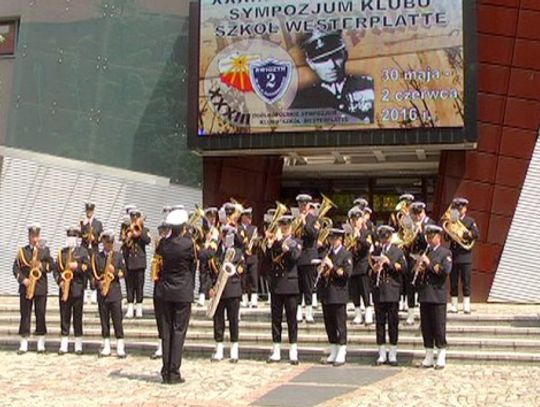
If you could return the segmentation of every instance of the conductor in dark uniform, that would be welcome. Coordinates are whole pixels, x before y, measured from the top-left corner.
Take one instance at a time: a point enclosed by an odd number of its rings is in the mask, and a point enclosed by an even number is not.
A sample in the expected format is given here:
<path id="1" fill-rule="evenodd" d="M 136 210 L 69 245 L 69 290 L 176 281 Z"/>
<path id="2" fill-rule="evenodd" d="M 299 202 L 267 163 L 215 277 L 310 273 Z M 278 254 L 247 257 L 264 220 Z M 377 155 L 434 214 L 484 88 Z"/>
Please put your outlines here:
<path id="1" fill-rule="evenodd" d="M 77 244 L 81 234 L 80 229 L 72 227 L 66 230 L 66 247 L 62 248 L 58 254 L 57 259 L 57 266 L 54 271 L 53 275 L 59 287 L 59 300 L 61 324 L 61 342 L 58 354 L 62 355 L 68 352 L 68 340 L 72 316 L 73 316 L 73 322 L 75 342 L 75 352 L 78 356 L 82 354 L 83 316 L 84 285 L 85 281 L 90 279 L 91 274 L 90 269 L 90 259 L 87 249 L 81 245 Z"/>
<path id="2" fill-rule="evenodd" d="M 165 220 L 171 231 L 169 236 L 160 240 L 156 253 L 162 257 L 163 263 L 159 278 L 156 283 L 156 299 L 159 303 L 158 309 L 162 334 L 163 351 L 161 375 L 164 383 L 174 384 L 185 382 L 180 373 L 183 348 L 191 313 L 191 307 L 194 297 L 194 279 L 193 266 L 196 260 L 196 255 L 193 241 L 187 233 L 186 226 L 188 215 L 185 210 L 179 209 L 171 211 Z"/>
<path id="3" fill-rule="evenodd" d="M 463 248 L 460 244 L 451 239 L 450 248 L 452 253 L 453 263 L 453 267 L 450 276 L 451 306 L 449 312 L 457 313 L 458 304 L 459 286 L 460 279 L 462 284 L 463 306 L 463 311 L 466 315 L 471 313 L 470 297 L 471 295 L 471 280 L 473 256 L 472 255 L 472 249 Z M 466 198 L 458 197 L 453 200 L 452 205 L 452 210 L 456 212 L 456 216 L 467 229 L 466 238 L 471 241 L 476 241 L 480 235 L 479 229 L 474 219 L 467 215 L 467 211 L 469 202 Z"/>
<path id="4" fill-rule="evenodd" d="M 399 325 L 398 308 L 403 276 L 403 272 L 407 267 L 407 263 L 403 251 L 391 242 L 394 231 L 392 227 L 386 225 L 378 226 L 377 233 L 380 243 L 380 247 L 373 253 L 372 260 L 373 299 L 375 306 L 376 330 L 376 340 L 379 347 L 379 355 L 376 364 L 381 365 L 387 363 L 393 366 L 397 366 L 398 323 Z M 386 342 L 386 323 L 388 326 L 390 348 L 387 359 Z"/>
<path id="5" fill-rule="evenodd" d="M 148 228 L 144 226 L 135 227 L 134 225 L 142 225 L 142 213 L 137 209 L 130 210 L 131 225 L 130 229 L 127 233 L 127 239 L 123 247 L 127 271 L 126 278 L 127 306 L 126 318 L 133 318 L 134 302 L 136 302 L 135 311 L 135 317 L 142 318 L 143 314 L 143 305 L 142 307 L 145 276 L 145 271 L 147 266 L 146 251 L 146 246 L 150 244 L 151 240 Z"/>
<path id="6" fill-rule="evenodd" d="M 103 227 L 102 222 L 95 217 L 95 203 L 91 202 L 85 202 L 85 217 L 80 222 L 80 230 L 81 246 L 87 250 L 89 255 L 98 252 L 99 237 L 103 231 Z M 85 301 L 88 302 L 97 303 L 97 296 L 95 288 L 91 283 L 91 279 L 89 273 L 85 273 L 84 276 Z"/>
<path id="7" fill-rule="evenodd" d="M 322 305 L 325 327 L 330 345 L 330 354 L 326 362 L 335 366 L 340 366 L 345 364 L 347 341 L 347 319 L 346 306 L 348 299 L 348 281 L 353 269 L 353 262 L 351 253 L 344 248 L 343 243 L 344 230 L 332 228 L 329 235 L 330 251 L 318 267 L 321 274 L 318 283 L 317 289 Z"/>
<path id="8" fill-rule="evenodd" d="M 122 294 L 121 290 L 120 279 L 125 276 L 126 270 L 124 259 L 121 253 L 114 250 L 114 231 L 104 231 L 101 236 L 101 240 L 103 247 L 99 253 L 92 255 L 91 262 L 93 283 L 98 292 L 98 306 L 101 325 L 101 332 L 103 340 L 103 345 L 99 355 L 103 357 L 111 355 L 110 322 L 112 320 L 115 335 L 117 342 L 116 352 L 118 358 L 125 358 L 126 356 L 122 316 Z"/>
<path id="9" fill-rule="evenodd" d="M 408 260 L 409 262 L 409 266 L 407 271 L 404 275 L 405 279 L 405 285 L 407 298 L 408 314 L 406 322 L 409 326 L 414 324 L 414 310 L 416 306 L 416 295 L 417 291 L 415 285 L 412 284 L 413 274 L 412 270 L 414 269 L 415 263 L 415 259 L 411 256 L 417 256 L 423 254 L 427 247 L 427 243 L 425 235 L 425 230 L 427 226 L 436 224 L 436 222 L 426 215 L 426 205 L 424 202 L 417 201 L 410 203 L 410 215 L 417 229 L 417 234 L 410 247 Z"/>
<path id="10" fill-rule="evenodd" d="M 242 291 L 243 293 L 242 306 L 256 308 L 258 304 L 258 259 L 256 249 L 258 234 L 257 227 L 252 224 L 252 208 L 247 208 L 242 211 L 239 228 L 239 232 L 243 242 L 243 248 L 245 263 L 245 271 L 242 277 Z"/>
<path id="11" fill-rule="evenodd" d="M 315 72 L 319 80 L 307 87 L 299 90 L 290 108 L 295 109 L 320 109 L 329 108 L 354 117 L 364 124 L 370 124 L 374 122 L 374 108 L 375 98 L 373 77 L 365 75 L 355 76 L 347 74 L 346 69 L 348 53 L 340 31 L 315 31 L 307 33 L 301 44 L 302 51 L 304 51 L 307 65 Z"/>
<path id="12" fill-rule="evenodd" d="M 436 225 L 427 225 L 425 231 L 429 245 L 426 252 L 419 261 L 422 262 L 421 274 L 417 278 L 420 305 L 421 327 L 426 354 L 421 366 L 427 368 L 434 366 L 434 346 L 438 348 L 437 360 L 435 364 L 435 369 L 441 369 L 445 367 L 446 355 L 446 313 L 448 285 L 447 277 L 452 269 L 452 252 L 441 245 L 443 229 Z"/>
<path id="13" fill-rule="evenodd" d="M 279 362 L 281 357 L 282 321 L 284 309 L 288 328 L 289 350 L 289 360 L 291 364 L 298 364 L 298 350 L 297 346 L 298 326 L 296 315 L 299 291 L 298 282 L 298 268 L 297 263 L 302 250 L 302 243 L 292 235 L 291 226 L 293 216 L 284 215 L 278 220 L 279 229 L 275 236 L 266 231 L 268 242 L 266 255 L 271 265 L 268 277 L 271 297 L 272 337 L 273 342 L 272 353 L 266 362 L 271 363 Z"/>
<path id="14" fill-rule="evenodd" d="M 234 269 L 235 273 L 228 277 L 213 318 L 214 330 L 214 339 L 216 343 L 215 353 L 212 356 L 211 360 L 217 362 L 223 360 L 223 354 L 224 348 L 223 344 L 225 327 L 225 312 L 227 312 L 227 317 L 229 324 L 229 330 L 231 346 L 229 362 L 234 363 L 238 362 L 239 356 L 239 348 L 238 344 L 239 332 L 239 323 L 240 301 L 242 295 L 241 278 L 244 271 L 244 260 L 241 248 L 235 245 L 235 235 L 237 232 L 234 227 L 227 225 L 223 225 L 221 229 L 220 241 L 213 257 L 209 259 L 213 286 L 216 284 L 220 271 L 223 266 L 229 251 L 234 254 L 230 260 L 227 260 Z M 212 288 L 209 293 L 211 297 L 217 295 Z"/>
<path id="15" fill-rule="evenodd" d="M 37 353 L 45 353 L 45 336 L 47 332 L 45 318 L 48 287 L 47 274 L 54 271 L 55 263 L 50 254 L 49 248 L 45 246 L 44 242 L 40 240 L 41 226 L 36 223 L 28 226 L 28 244 L 19 249 L 16 257 L 13 263 L 13 273 L 19 284 L 20 312 L 20 316 L 19 335 L 21 336 L 19 349 L 17 353 L 22 354 L 28 352 L 28 338 L 30 334 L 31 316 L 33 305 L 35 308 L 36 327 L 35 334 L 37 337 Z"/>
<path id="16" fill-rule="evenodd" d="M 306 307 L 305 313 L 306 323 L 314 323 L 312 304 L 313 302 L 313 295 L 316 273 L 316 267 L 312 261 L 318 258 L 318 249 L 317 244 L 319 233 L 319 228 L 316 217 L 310 209 L 313 200 L 311 196 L 307 194 L 299 194 L 296 198 L 298 205 L 301 224 L 299 233 L 296 237 L 302 240 L 302 249 L 300 257 L 298 260 L 298 271 L 300 295 L 298 299 L 297 321 L 301 322 L 303 318 L 302 309 L 302 298 Z"/>

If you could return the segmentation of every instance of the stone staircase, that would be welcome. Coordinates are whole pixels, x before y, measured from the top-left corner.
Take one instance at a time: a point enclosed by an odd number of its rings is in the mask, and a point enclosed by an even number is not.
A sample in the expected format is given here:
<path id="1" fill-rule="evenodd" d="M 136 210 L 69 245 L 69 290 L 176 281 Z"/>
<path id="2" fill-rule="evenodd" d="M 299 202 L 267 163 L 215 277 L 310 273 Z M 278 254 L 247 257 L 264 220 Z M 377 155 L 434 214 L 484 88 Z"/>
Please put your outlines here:
<path id="1" fill-rule="evenodd" d="M 448 316 L 447 332 L 449 347 L 448 360 L 472 362 L 511 362 L 540 363 L 540 306 L 513 306 L 478 304 L 472 315 L 452 314 Z M 240 325 L 240 351 L 243 358 L 263 359 L 267 357 L 271 344 L 270 312 L 267 304 L 261 303 L 258 309 L 242 309 L 242 317 Z M 146 300 L 143 319 L 124 320 L 124 329 L 128 351 L 150 355 L 156 347 L 157 331 L 150 299 Z M 194 306 L 186 342 L 187 355 L 209 357 L 214 348 L 212 322 L 205 317 L 205 309 Z M 316 324 L 301 323 L 299 333 L 299 350 L 301 361 L 319 361 L 328 349 L 321 309 L 315 311 Z M 353 313 L 349 312 L 348 334 L 349 338 L 348 361 L 370 363 L 376 356 L 375 333 L 373 325 L 368 327 L 352 325 Z M 15 349 L 18 345 L 18 297 L 0 297 L 0 348 Z M 418 320 L 414 326 L 407 326 L 404 322 L 405 315 L 401 315 L 399 346 L 399 356 L 401 364 L 412 364 L 419 360 L 424 352 Z M 97 352 L 101 343 L 99 318 L 96 305 L 84 305 L 85 352 Z M 48 335 L 48 352 L 56 351 L 59 343 L 60 328 L 57 297 L 50 297 L 48 303 L 47 317 Z M 288 335 L 284 324 L 284 343 Z M 31 340 L 31 349 L 35 348 L 34 341 Z"/>

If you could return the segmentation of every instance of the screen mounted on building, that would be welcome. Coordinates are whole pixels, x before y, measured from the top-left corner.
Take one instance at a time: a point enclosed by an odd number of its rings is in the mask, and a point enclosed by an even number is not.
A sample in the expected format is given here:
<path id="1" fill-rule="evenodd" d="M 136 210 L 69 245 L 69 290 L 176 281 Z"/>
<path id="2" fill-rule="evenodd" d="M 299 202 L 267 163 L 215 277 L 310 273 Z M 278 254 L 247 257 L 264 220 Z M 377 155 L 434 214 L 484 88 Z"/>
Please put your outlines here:
<path id="1" fill-rule="evenodd" d="M 464 99 L 463 0 L 337 0 L 333 1 L 239 0 L 200 0 L 200 25 L 198 123 L 198 135 L 227 134 L 247 134 L 279 132 L 417 128 L 458 128 L 464 126 Z"/>

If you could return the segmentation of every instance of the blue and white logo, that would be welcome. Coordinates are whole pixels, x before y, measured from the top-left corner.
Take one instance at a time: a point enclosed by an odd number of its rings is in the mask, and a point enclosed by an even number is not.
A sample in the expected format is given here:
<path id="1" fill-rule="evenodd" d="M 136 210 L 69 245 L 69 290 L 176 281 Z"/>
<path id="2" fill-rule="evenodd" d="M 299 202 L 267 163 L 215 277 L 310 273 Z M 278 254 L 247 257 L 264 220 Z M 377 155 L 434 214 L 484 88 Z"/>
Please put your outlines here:
<path id="1" fill-rule="evenodd" d="M 274 59 L 266 59 L 250 63 L 250 78 L 255 92 L 263 101 L 269 104 L 273 104 L 282 98 L 291 83 L 292 71 L 292 63 L 287 61 L 281 61 Z"/>

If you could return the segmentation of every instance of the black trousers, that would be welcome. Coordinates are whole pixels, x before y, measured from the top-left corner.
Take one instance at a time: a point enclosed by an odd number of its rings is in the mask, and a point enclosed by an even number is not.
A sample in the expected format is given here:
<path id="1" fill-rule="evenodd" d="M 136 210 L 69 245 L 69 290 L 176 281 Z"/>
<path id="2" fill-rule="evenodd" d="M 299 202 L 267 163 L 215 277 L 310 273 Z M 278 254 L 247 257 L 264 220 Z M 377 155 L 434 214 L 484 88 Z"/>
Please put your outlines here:
<path id="1" fill-rule="evenodd" d="M 277 294 L 271 293 L 271 306 L 272 328 L 272 337 L 273 343 L 280 343 L 282 339 L 282 327 L 283 309 L 285 309 L 286 318 L 287 322 L 289 343 L 297 343 L 298 329 L 298 323 L 296 318 L 296 314 L 298 307 L 298 295 L 292 294 Z"/>
<path id="2" fill-rule="evenodd" d="M 162 336 L 161 322 L 160 317 L 162 310 L 159 308 L 161 303 L 160 302 L 156 297 L 155 294 L 155 285 L 154 287 L 153 304 L 154 310 L 154 314 L 156 322 L 158 333 L 158 335 L 159 339 L 163 339 Z"/>
<path id="3" fill-rule="evenodd" d="M 245 271 L 242 277 L 242 293 L 247 294 L 258 293 L 258 262 L 253 262 L 251 263 L 246 263 Z"/>
<path id="4" fill-rule="evenodd" d="M 162 358 L 163 365 L 161 371 L 162 378 L 179 378 L 184 344 L 191 313 L 191 302 L 171 302 L 158 300 L 159 305 L 162 334 L 163 353 Z"/>
<path id="5" fill-rule="evenodd" d="M 471 281 L 472 263 L 454 263 L 450 275 L 451 292 L 451 296 L 457 297 L 459 292 L 458 288 L 460 278 L 462 285 L 462 292 L 464 297 L 470 297 L 471 293 Z"/>
<path id="6" fill-rule="evenodd" d="M 355 307 L 359 307 L 361 304 L 361 299 L 362 299 L 366 307 L 371 305 L 370 299 L 371 287 L 371 279 L 367 273 L 362 275 L 352 275 L 349 279 L 349 294 L 352 301 Z"/>
<path id="7" fill-rule="evenodd" d="M 39 336 L 47 334 L 45 315 L 46 313 L 46 308 L 47 296 L 36 296 L 31 300 L 26 299 L 25 294 L 20 294 L 20 316 L 19 335 L 27 338 L 30 334 L 31 318 L 32 308 L 35 303 L 35 309 L 36 327 L 35 334 Z"/>
<path id="8" fill-rule="evenodd" d="M 126 279 L 127 303 L 133 303 L 135 299 L 137 303 L 142 303 L 143 299 L 143 294 L 145 274 L 145 269 L 129 269 L 126 274 Z"/>
<path id="9" fill-rule="evenodd" d="M 123 327 L 122 320 L 122 310 L 121 301 L 110 302 L 106 302 L 102 299 L 98 301 L 98 307 L 100 318 L 102 338 L 110 338 L 110 320 L 112 319 L 116 339 L 123 339 L 124 337 Z"/>
<path id="10" fill-rule="evenodd" d="M 223 342 L 224 338 L 225 322 L 225 310 L 227 313 L 227 317 L 229 324 L 230 342 L 238 342 L 239 332 L 239 320 L 240 298 L 222 298 L 218 305 L 213 319 L 214 327 L 214 340 L 217 342 Z"/>
<path id="11" fill-rule="evenodd" d="M 305 305 L 312 305 L 312 296 L 314 288 L 315 281 L 317 273 L 316 265 L 298 265 L 298 279 L 300 294 L 298 297 L 298 304 L 300 305 L 302 302 L 302 298 L 304 299 Z"/>
<path id="12" fill-rule="evenodd" d="M 74 298 L 70 296 L 66 302 L 62 302 L 60 294 L 59 299 L 61 326 L 61 336 L 69 336 L 72 316 L 73 316 L 74 337 L 81 337 L 83 334 L 83 325 L 82 321 L 83 315 L 83 308 L 84 298 L 82 295 L 78 297 Z"/>
<path id="13" fill-rule="evenodd" d="M 382 345 L 386 343 L 386 324 L 388 323 L 389 340 L 391 345 L 397 345 L 398 339 L 398 330 L 399 318 L 398 314 L 399 304 L 398 302 L 381 302 L 375 304 L 376 332 L 376 337 L 377 345 Z"/>
<path id="14" fill-rule="evenodd" d="M 422 336 L 423 336 L 424 347 L 431 349 L 435 346 L 440 349 L 442 348 L 446 348 L 447 344 L 446 339 L 446 326 L 447 304 L 421 303 L 420 305 L 421 327 Z"/>
<path id="15" fill-rule="evenodd" d="M 415 295 L 417 290 L 416 288 L 412 283 L 412 282 L 414 278 L 414 271 L 412 267 L 404 274 L 404 279 L 403 279 L 405 286 L 407 300 L 408 308 L 412 308 L 416 307 Z"/>
<path id="16" fill-rule="evenodd" d="M 324 302 L 322 307 L 326 332 L 328 337 L 329 344 L 347 345 L 346 304 L 324 304 Z"/>

